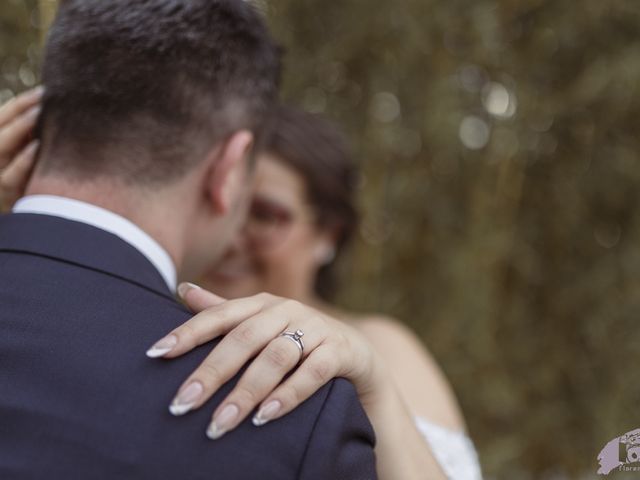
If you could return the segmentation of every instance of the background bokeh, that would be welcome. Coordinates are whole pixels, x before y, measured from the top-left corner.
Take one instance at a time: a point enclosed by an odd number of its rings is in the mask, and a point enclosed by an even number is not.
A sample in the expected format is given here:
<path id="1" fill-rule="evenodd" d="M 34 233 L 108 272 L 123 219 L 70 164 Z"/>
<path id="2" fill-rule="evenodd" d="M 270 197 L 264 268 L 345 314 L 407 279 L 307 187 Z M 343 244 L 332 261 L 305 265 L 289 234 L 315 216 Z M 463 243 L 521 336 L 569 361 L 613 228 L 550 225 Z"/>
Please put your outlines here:
<path id="1" fill-rule="evenodd" d="M 366 216 L 358 242 L 344 267 L 347 280 L 340 302 L 356 310 L 384 312 L 403 320 L 419 334 L 447 374 L 461 402 L 487 478 L 522 479 L 595 478 L 597 453 L 608 440 L 640 425 L 640 385 L 633 370 L 639 359 L 640 333 L 635 323 L 640 312 L 640 127 L 640 3 L 636 0 L 339 0 L 276 0 L 259 2 L 281 43 L 287 48 L 284 98 L 314 112 L 327 113 L 347 130 L 362 168 L 361 205 Z M 53 0 L 2 0 L 0 7 L 0 102 L 37 83 L 42 36 L 56 6 Z"/>

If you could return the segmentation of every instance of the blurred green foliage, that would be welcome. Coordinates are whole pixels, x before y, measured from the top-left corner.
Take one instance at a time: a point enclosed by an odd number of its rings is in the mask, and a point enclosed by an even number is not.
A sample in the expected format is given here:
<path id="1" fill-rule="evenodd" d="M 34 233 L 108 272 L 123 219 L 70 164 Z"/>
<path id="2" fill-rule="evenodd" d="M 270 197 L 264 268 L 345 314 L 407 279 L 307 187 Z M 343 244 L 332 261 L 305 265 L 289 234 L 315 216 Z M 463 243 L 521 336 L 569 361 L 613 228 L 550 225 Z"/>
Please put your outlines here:
<path id="1" fill-rule="evenodd" d="M 3 0 L 0 6 L 0 103 L 4 103 L 16 93 L 36 84 L 38 77 L 38 69 L 41 53 L 41 22 L 37 0 Z"/>
<path id="2" fill-rule="evenodd" d="M 418 332 L 442 366 L 459 397 L 488 478 L 525 479 L 593 478 L 597 467 L 596 453 L 612 438 L 640 425 L 640 386 L 634 382 L 633 366 L 639 357 L 640 335 L 634 326 L 640 309 L 640 196 L 639 131 L 635 116 L 640 114 L 640 3 L 634 0 L 584 0 L 580 2 L 540 0 L 340 0 L 281 0 L 258 2 L 286 50 L 285 98 L 311 111 L 327 113 L 347 130 L 363 170 L 360 195 L 365 216 L 360 238 L 344 268 L 348 279 L 341 302 L 355 309 L 382 312 L 401 318 Z M 34 82 L 39 53 L 40 22 L 36 1 L 4 0 L 0 12 L 0 101 Z"/>

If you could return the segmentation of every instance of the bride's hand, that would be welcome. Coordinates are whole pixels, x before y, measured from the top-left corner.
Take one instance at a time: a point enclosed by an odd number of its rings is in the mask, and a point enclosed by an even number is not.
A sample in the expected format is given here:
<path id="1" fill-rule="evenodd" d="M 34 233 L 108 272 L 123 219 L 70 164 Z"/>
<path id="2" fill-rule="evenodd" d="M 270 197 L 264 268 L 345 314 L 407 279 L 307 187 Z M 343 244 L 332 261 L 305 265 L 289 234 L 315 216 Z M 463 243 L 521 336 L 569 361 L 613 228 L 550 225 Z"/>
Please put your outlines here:
<path id="1" fill-rule="evenodd" d="M 32 139 L 33 130 L 36 124 L 40 109 L 39 103 L 43 92 L 40 87 L 19 95 L 0 108 L 0 213 L 7 211 L 11 208 L 17 199 L 21 197 L 25 189 L 33 167 L 38 146 L 38 141 Z"/>
<path id="2" fill-rule="evenodd" d="M 362 402 L 375 392 L 379 376 L 377 372 L 379 360 L 367 340 L 353 327 L 298 302 L 263 293 L 243 299 L 226 301 L 207 291 L 187 283 L 180 286 L 181 296 L 192 310 L 201 312 L 158 342 L 146 354 L 151 357 L 175 358 L 221 335 L 225 335 L 205 360 L 183 384 L 170 407 L 173 415 L 181 415 L 200 407 L 226 382 L 238 373 L 246 362 L 255 357 L 232 391 L 215 411 L 206 435 L 214 439 L 233 429 L 259 405 L 258 413 L 253 417 L 254 425 L 259 426 L 283 416 L 294 409 L 334 377 L 345 377 L 353 383 Z M 279 335 L 285 331 L 295 332 L 302 329 L 304 346 L 302 359 L 298 346 L 290 339 Z M 283 382 L 284 377 L 295 368 L 295 372 Z"/>

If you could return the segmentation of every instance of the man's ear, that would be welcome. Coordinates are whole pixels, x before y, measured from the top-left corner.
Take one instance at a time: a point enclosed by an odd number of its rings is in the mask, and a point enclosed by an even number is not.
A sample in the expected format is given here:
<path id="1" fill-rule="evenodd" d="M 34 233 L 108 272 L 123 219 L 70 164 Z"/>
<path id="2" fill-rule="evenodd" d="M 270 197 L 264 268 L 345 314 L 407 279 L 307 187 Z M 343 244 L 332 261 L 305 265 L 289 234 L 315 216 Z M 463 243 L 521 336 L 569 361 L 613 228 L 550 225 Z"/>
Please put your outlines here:
<path id="1" fill-rule="evenodd" d="M 253 147 L 254 137 L 252 133 L 246 130 L 242 130 L 235 133 L 216 149 L 214 162 L 209 172 L 207 183 L 208 195 L 215 212 L 220 215 L 225 215 L 231 208 L 235 201 L 246 186 L 246 177 L 249 173 L 248 157 Z"/>

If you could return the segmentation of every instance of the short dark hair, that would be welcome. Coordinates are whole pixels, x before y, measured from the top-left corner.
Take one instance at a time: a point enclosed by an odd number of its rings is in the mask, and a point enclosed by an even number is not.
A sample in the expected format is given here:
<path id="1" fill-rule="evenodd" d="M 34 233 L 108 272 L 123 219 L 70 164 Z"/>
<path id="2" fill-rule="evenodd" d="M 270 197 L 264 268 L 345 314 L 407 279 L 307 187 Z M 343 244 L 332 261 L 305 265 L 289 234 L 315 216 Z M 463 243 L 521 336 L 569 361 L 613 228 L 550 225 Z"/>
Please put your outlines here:
<path id="1" fill-rule="evenodd" d="M 246 0 L 63 0 L 49 34 L 43 66 L 44 100 L 40 126 L 43 148 L 42 173 L 61 172 L 77 176 L 110 175 L 132 183 L 165 183 L 181 176 L 198 162 L 211 147 L 237 130 L 248 129 L 259 137 L 277 96 L 280 73 L 280 49 L 273 41 L 258 12 Z"/>
<path id="2" fill-rule="evenodd" d="M 342 254 L 354 236 L 358 228 L 360 218 L 356 203 L 355 193 L 359 178 L 359 172 L 353 160 L 347 140 L 341 130 L 324 116 L 309 113 L 294 107 L 281 105 L 274 109 L 271 125 L 271 133 L 265 143 L 264 150 L 295 170 L 303 177 L 306 189 L 307 200 L 315 212 L 317 225 L 322 228 L 330 229 L 336 231 L 336 259 Z M 337 291 L 338 281 L 335 268 L 337 264 L 333 261 L 319 268 L 315 283 L 315 290 L 318 295 L 326 300 L 331 300 Z"/>

